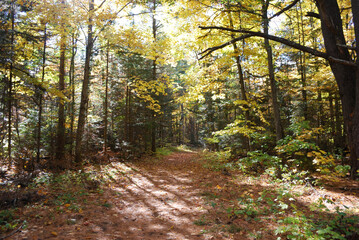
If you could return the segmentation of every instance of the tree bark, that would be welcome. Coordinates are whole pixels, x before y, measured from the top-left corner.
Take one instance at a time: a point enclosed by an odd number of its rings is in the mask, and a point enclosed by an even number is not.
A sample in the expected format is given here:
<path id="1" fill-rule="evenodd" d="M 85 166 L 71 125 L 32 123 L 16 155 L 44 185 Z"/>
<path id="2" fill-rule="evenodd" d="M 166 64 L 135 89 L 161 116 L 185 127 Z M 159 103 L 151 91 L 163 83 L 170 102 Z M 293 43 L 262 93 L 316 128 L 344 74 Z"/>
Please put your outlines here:
<path id="1" fill-rule="evenodd" d="M 283 130 L 280 117 L 280 107 L 278 101 L 277 84 L 275 78 L 274 69 L 273 58 L 272 49 L 268 38 L 264 38 L 264 44 L 267 54 L 267 61 L 269 74 L 270 84 L 271 94 L 273 109 L 274 122 L 275 126 L 276 136 L 276 140 L 278 141 L 283 138 Z M 269 0 L 266 0 L 262 2 L 262 14 L 263 28 L 264 34 L 268 34 L 269 29 L 268 8 L 269 4 Z"/>
<path id="2" fill-rule="evenodd" d="M 108 122 L 108 91 L 109 73 L 109 42 L 107 42 L 106 57 L 106 73 L 105 80 L 105 92 L 104 111 L 104 152 L 106 155 L 107 151 L 107 140 Z"/>
<path id="3" fill-rule="evenodd" d="M 87 111 L 89 96 L 89 91 L 90 75 L 91 71 L 90 64 L 92 53 L 94 40 L 93 39 L 93 19 L 92 17 L 94 9 L 94 0 L 89 0 L 89 8 L 88 31 L 88 36 L 86 48 L 85 64 L 84 71 L 84 77 L 82 89 L 80 106 L 78 124 L 76 137 L 75 160 L 77 164 L 82 164 L 82 144 L 83 136 L 85 128 L 86 115 Z"/>
<path id="4" fill-rule="evenodd" d="M 15 14 L 14 1 L 11 1 L 11 53 L 11 57 L 10 70 L 9 68 L 10 73 L 8 85 L 8 150 L 9 164 L 11 167 L 12 163 L 12 101 L 13 75 L 13 68 L 15 59 L 14 58 L 14 50 L 15 38 L 14 34 L 15 30 Z"/>
<path id="5" fill-rule="evenodd" d="M 65 168 L 64 163 L 65 137 L 65 107 L 64 100 L 61 96 L 58 99 L 58 122 L 57 129 L 56 152 L 56 161 L 52 164 L 54 168 Z M 65 58 L 66 44 L 66 36 L 64 30 L 64 23 L 62 23 L 61 26 L 60 53 L 59 76 L 59 86 L 58 88 L 61 93 L 64 94 L 65 86 L 65 64 L 66 56 Z M 62 0 L 61 4 L 64 9 L 65 7 L 65 2 L 66 1 Z"/>
<path id="6" fill-rule="evenodd" d="M 359 162 L 358 158 L 359 154 L 359 57 L 359 44 L 356 44 L 355 50 L 357 58 L 354 63 L 348 50 L 344 35 L 340 11 L 337 0 L 315 0 L 316 5 L 318 10 L 321 23 L 323 36 L 326 52 L 322 52 L 302 45 L 284 38 L 278 37 L 268 34 L 268 32 L 258 32 L 242 29 L 232 29 L 224 27 L 211 26 L 209 27 L 199 27 L 202 29 L 214 29 L 247 34 L 237 38 L 236 41 L 254 36 L 260 37 L 278 42 L 294 48 L 328 60 L 338 86 L 342 105 L 343 116 L 345 132 L 347 134 L 350 153 L 351 177 L 355 178 L 358 176 Z M 357 41 L 359 38 L 359 1 L 351 0 L 355 37 Z M 214 51 L 222 48 L 230 44 L 234 41 L 232 40 L 219 46 L 210 48 L 201 53 L 205 56 Z M 262 0 L 262 5 L 266 3 Z M 267 51 L 270 51 L 269 47 Z"/>
<path id="7" fill-rule="evenodd" d="M 357 59 L 356 67 L 349 66 L 331 61 L 329 63 L 338 86 L 341 100 L 345 130 L 348 136 L 348 140 L 350 153 L 351 177 L 356 179 L 359 166 L 358 158 L 359 154 L 359 72 L 359 63 Z M 347 48 L 343 47 L 346 43 L 343 31 L 342 22 L 339 7 L 336 0 L 316 0 L 316 4 L 319 11 L 321 22 L 323 36 L 326 50 L 329 55 L 348 62 L 352 61 L 351 57 Z M 358 1 L 352 1 L 352 7 L 355 29 L 355 33 L 356 39 L 359 39 L 359 5 Z M 356 50 L 358 55 L 358 44 Z"/>
<path id="8" fill-rule="evenodd" d="M 235 55 L 235 59 L 238 75 L 239 80 L 241 97 L 240 98 L 241 100 L 245 101 L 249 100 L 247 98 L 245 87 L 245 84 L 242 66 L 241 61 L 239 54 L 239 49 L 235 41 L 232 44 Z M 249 150 L 250 150 L 250 141 L 249 137 L 243 136 L 242 139 L 244 147 L 244 149 Z M 247 110 L 243 110 L 244 115 L 246 122 L 247 125 L 250 121 L 249 116 L 249 111 Z M 231 12 L 228 12 L 229 20 L 231 29 L 232 28 L 234 28 Z M 234 33 L 231 33 L 231 39 L 234 40 L 235 38 Z"/>
<path id="9" fill-rule="evenodd" d="M 152 153 L 155 153 L 156 151 L 156 116 L 154 111 L 152 110 L 153 111 L 151 115 L 151 149 Z M 152 19 L 152 25 L 153 41 L 156 42 L 157 38 L 157 25 L 155 16 L 156 6 L 156 0 L 153 0 Z M 155 57 L 152 64 L 152 75 L 153 81 L 156 81 L 157 79 L 157 58 L 155 55 Z"/>
<path id="10" fill-rule="evenodd" d="M 38 106 L 39 108 L 38 113 L 38 117 L 37 136 L 37 153 L 36 164 L 40 164 L 40 159 L 41 139 L 42 118 L 43 104 L 43 89 L 42 85 L 38 86 L 37 88 L 38 92 Z M 41 80 L 41 84 L 44 82 L 45 74 L 46 55 L 47 39 L 47 29 L 46 24 L 45 22 L 44 31 L 44 42 L 42 56 L 42 69 Z"/>
<path id="11" fill-rule="evenodd" d="M 70 122 L 70 152 L 71 156 L 73 156 L 74 138 L 74 130 L 75 110 L 75 58 L 77 51 L 77 39 L 75 39 L 75 34 L 73 33 L 72 37 L 72 41 L 71 58 L 70 62 L 69 79 L 70 83 L 69 83 L 71 90 L 71 98 L 70 107 L 71 111 Z"/>
<path id="12" fill-rule="evenodd" d="M 301 51 L 299 51 L 299 59 L 298 70 L 301 77 L 302 91 L 301 89 L 303 105 L 302 109 L 304 118 L 304 120 L 308 120 L 308 111 L 307 96 L 306 85 L 307 87 L 306 78 L 306 56 L 305 52 Z M 305 44 L 305 34 L 303 24 L 304 26 L 303 19 L 303 14 L 301 2 L 299 2 L 299 11 L 298 8 L 296 9 L 297 19 L 298 23 L 297 24 L 298 30 L 299 44 Z"/>

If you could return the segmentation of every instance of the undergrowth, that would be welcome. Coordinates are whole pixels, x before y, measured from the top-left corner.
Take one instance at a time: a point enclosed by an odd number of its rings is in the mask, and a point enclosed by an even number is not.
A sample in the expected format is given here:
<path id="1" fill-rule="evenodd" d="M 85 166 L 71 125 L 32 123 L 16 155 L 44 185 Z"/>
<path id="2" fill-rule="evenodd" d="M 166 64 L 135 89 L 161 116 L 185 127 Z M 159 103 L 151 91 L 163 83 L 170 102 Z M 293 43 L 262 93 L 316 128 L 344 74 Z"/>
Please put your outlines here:
<path id="1" fill-rule="evenodd" d="M 225 169 L 232 172 L 231 177 L 237 185 L 237 197 L 228 203 L 228 199 L 219 199 L 223 204 L 214 203 L 208 196 L 214 196 L 214 193 L 206 192 L 207 203 L 211 206 L 218 212 L 225 211 L 230 222 L 235 219 L 244 220 L 248 222 L 259 223 L 263 223 L 262 227 L 260 227 L 253 232 L 248 233 L 248 238 L 253 239 L 259 239 L 263 231 L 267 231 L 266 226 L 269 224 L 276 226 L 273 232 L 277 237 L 277 239 L 317 240 L 336 239 L 344 240 L 359 239 L 359 217 L 342 204 L 341 208 L 336 205 L 335 212 L 327 207 L 335 203 L 328 198 L 321 197 L 316 200 L 313 199 L 311 206 L 305 205 L 298 200 L 304 192 L 299 192 L 292 190 L 301 185 L 303 189 L 309 183 L 307 179 L 311 177 L 309 172 L 302 170 L 281 165 L 280 159 L 261 152 L 254 152 L 247 157 L 236 162 L 231 160 L 227 151 L 218 153 L 204 152 L 202 156 L 204 166 L 212 170 L 217 171 Z M 237 181 L 235 176 L 242 176 L 245 175 L 252 179 L 252 183 L 258 184 L 258 188 L 255 192 L 243 191 L 244 186 L 239 179 Z M 264 189 L 258 179 L 266 179 L 266 187 Z M 267 177 L 262 178 L 263 174 Z"/>

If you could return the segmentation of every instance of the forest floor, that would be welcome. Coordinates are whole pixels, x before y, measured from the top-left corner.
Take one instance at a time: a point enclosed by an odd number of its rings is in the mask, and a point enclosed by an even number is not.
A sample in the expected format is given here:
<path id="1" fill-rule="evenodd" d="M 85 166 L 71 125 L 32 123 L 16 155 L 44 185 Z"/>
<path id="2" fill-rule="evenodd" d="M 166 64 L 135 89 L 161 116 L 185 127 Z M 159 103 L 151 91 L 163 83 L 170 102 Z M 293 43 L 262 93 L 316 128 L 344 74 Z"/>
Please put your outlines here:
<path id="1" fill-rule="evenodd" d="M 165 156 L 138 160 L 130 163 L 114 162 L 86 169 L 86 173 L 70 172 L 49 178 L 47 174 L 38 177 L 33 188 L 38 199 L 30 204 L 7 211 L 9 217 L 4 215 L 5 211 L 1 212 L 0 221 L 15 225 L 1 233 L 0 239 L 72 239 L 129 239 L 133 240 L 148 239 L 265 239 L 290 238 L 291 234 L 305 234 L 306 228 L 313 230 L 313 226 L 320 230 L 320 224 L 330 223 L 338 217 L 342 219 L 347 215 L 359 214 L 359 182 L 337 179 L 334 183 L 326 178 L 327 185 L 320 187 L 309 185 L 287 186 L 270 181 L 265 175 L 255 178 L 224 169 L 215 169 L 213 163 L 204 159 L 200 152 L 177 151 Z M 346 226 L 336 225 L 343 239 L 357 239 L 358 235 L 349 235 L 345 231 L 357 226 L 355 220 L 350 220 Z M 349 209 L 351 214 L 344 212 Z"/>

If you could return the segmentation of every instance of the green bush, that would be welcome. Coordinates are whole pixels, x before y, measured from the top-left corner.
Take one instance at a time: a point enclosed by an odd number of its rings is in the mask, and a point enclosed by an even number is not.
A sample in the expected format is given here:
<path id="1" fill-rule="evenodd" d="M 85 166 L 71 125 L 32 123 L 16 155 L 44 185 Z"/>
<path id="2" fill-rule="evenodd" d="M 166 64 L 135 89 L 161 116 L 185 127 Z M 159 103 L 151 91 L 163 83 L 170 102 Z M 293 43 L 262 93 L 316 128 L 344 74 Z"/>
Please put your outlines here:
<path id="1" fill-rule="evenodd" d="M 279 157 L 275 156 L 272 156 L 259 150 L 258 151 L 254 151 L 250 152 L 247 153 L 248 156 L 240 159 L 236 162 L 238 167 L 244 172 L 251 173 L 261 173 L 265 172 L 265 170 L 270 168 L 277 172 L 279 165 L 281 161 Z"/>

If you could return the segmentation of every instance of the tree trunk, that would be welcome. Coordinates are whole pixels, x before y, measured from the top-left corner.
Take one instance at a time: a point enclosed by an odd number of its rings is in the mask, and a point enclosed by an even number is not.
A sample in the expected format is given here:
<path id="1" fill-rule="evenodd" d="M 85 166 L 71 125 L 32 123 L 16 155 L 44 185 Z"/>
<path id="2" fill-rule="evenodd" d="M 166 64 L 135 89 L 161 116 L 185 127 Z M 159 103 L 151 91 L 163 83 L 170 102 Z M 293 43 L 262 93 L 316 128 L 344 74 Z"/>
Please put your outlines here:
<path id="1" fill-rule="evenodd" d="M 156 151 L 156 116 L 154 110 L 151 115 L 151 140 L 151 149 L 152 153 L 155 153 Z M 152 19 L 152 27 L 153 37 L 153 41 L 156 42 L 157 38 L 157 25 L 155 16 L 156 6 L 156 0 L 153 0 Z M 152 65 L 152 75 L 153 81 L 156 81 L 157 79 L 157 56 L 155 56 Z"/>
<path id="2" fill-rule="evenodd" d="M 104 111 L 104 152 L 106 155 L 107 151 L 107 140 L 108 122 L 108 91 L 109 73 L 109 42 L 107 42 L 106 59 L 106 65 L 105 88 L 105 92 Z"/>
<path id="3" fill-rule="evenodd" d="M 86 48 L 85 64 L 84 71 L 84 77 L 81 98 L 78 123 L 76 138 L 75 158 L 75 162 L 78 164 L 82 163 L 82 144 L 83 136 L 85 128 L 86 115 L 87 111 L 89 96 L 90 71 L 91 72 L 90 66 L 90 62 L 92 54 L 93 44 L 93 24 L 92 26 L 93 21 L 92 17 L 94 9 L 94 0 L 89 0 L 89 8 L 88 31 L 88 36 Z"/>
<path id="4" fill-rule="evenodd" d="M 40 159 L 41 139 L 41 130 L 42 124 L 43 98 L 43 89 L 42 85 L 41 85 L 37 87 L 38 93 L 38 108 L 39 106 L 38 117 L 37 136 L 37 153 L 36 164 L 38 164 L 40 163 Z M 45 74 L 46 54 L 47 40 L 47 29 L 46 24 L 45 22 L 44 31 L 44 41 L 42 57 L 42 67 L 41 84 L 44 82 Z"/>
<path id="5" fill-rule="evenodd" d="M 268 38 L 264 38 L 264 45 L 267 53 L 267 57 L 269 76 L 270 82 L 271 94 L 273 109 L 274 119 L 276 134 L 276 140 L 278 141 L 283 138 L 283 130 L 280 117 L 280 107 L 278 101 L 277 84 L 275 79 L 274 70 L 273 58 L 272 49 Z M 264 34 L 268 34 L 269 29 L 268 8 L 269 4 L 269 0 L 266 0 L 262 2 L 262 14 L 263 28 Z"/>
<path id="6" fill-rule="evenodd" d="M 299 51 L 299 58 L 298 71 L 301 77 L 302 91 L 301 89 L 303 106 L 302 108 L 303 114 L 305 120 L 308 120 L 308 110 L 307 97 L 306 84 L 307 86 L 306 79 L 306 57 L 305 52 L 301 51 Z M 296 9 L 298 25 L 298 30 L 299 44 L 305 45 L 305 34 L 303 24 L 304 26 L 303 19 L 303 14 L 301 2 L 298 3 L 299 11 L 298 8 Z"/>
<path id="7" fill-rule="evenodd" d="M 328 92 L 329 96 L 328 95 L 329 106 L 330 120 L 331 136 L 334 141 L 334 148 L 337 148 L 336 136 L 335 125 L 334 109 L 333 98 L 333 93 L 330 91 Z M 320 125 L 317 127 L 321 127 Z"/>
<path id="8" fill-rule="evenodd" d="M 8 150 L 9 164 L 11 167 L 12 163 L 12 96 L 13 78 L 14 52 L 14 48 L 15 40 L 14 36 L 15 26 L 15 16 L 14 1 L 11 1 L 11 30 L 12 28 L 11 35 L 11 54 L 10 73 L 8 85 Z"/>
<path id="9" fill-rule="evenodd" d="M 58 168 L 64 168 L 64 161 L 65 139 L 65 107 L 64 100 L 61 96 L 58 99 L 58 122 L 57 129 L 56 152 L 56 160 L 53 164 L 53 167 Z M 64 95 L 65 85 L 65 64 L 66 56 L 65 58 L 66 44 L 66 37 L 65 33 L 63 29 L 61 29 L 60 50 L 60 54 L 59 77 L 59 91 Z M 65 7 L 65 2 L 64 0 L 60 3 Z M 62 22 L 61 27 L 64 28 L 64 24 Z"/>
<path id="10" fill-rule="evenodd" d="M 245 84 L 242 66 L 239 54 L 239 49 L 236 43 L 234 41 L 232 45 L 234 50 L 235 56 L 236 65 L 239 78 L 240 90 L 241 96 L 241 100 L 246 101 L 247 101 L 247 97 L 245 88 Z M 244 149 L 249 150 L 250 150 L 250 141 L 249 137 L 243 136 L 242 139 L 244 147 Z M 243 110 L 246 122 L 247 125 L 250 121 L 249 116 L 249 111 L 247 110 Z M 233 20 L 231 14 L 231 12 L 228 12 L 230 24 L 230 27 L 233 28 Z M 231 35 L 232 40 L 234 40 L 235 36 L 232 32 Z"/>
<path id="11" fill-rule="evenodd" d="M 73 33 L 72 37 L 72 41 L 71 58 L 70 62 L 69 79 L 70 83 L 69 83 L 71 90 L 71 98 L 70 107 L 71 111 L 70 122 L 70 151 L 71 157 L 73 154 L 74 130 L 75 110 L 75 58 L 77 51 L 77 39 L 75 39 L 75 34 Z"/>
<path id="12" fill-rule="evenodd" d="M 340 97 L 338 93 L 336 93 L 335 96 L 335 134 L 335 142 L 337 147 L 340 148 L 344 148 L 345 146 L 345 135 L 343 132 L 342 123 L 340 115 L 341 115 L 340 110 L 341 106 L 340 105 Z"/>
<path id="13" fill-rule="evenodd" d="M 350 154 L 351 176 L 352 178 L 356 178 L 359 165 L 358 157 L 359 155 L 359 67 L 359 63 L 357 58 L 357 68 L 332 61 L 329 62 L 339 88 L 340 98 L 341 98 L 344 124 L 348 139 Z M 322 30 L 326 51 L 329 55 L 335 58 L 348 61 L 352 61 L 351 57 L 347 48 L 341 46 L 346 44 L 345 38 L 343 32 L 342 22 L 339 7 L 336 0 L 316 0 L 316 4 L 318 9 L 321 21 Z M 355 30 L 356 39 L 359 39 L 359 1 L 352 1 L 352 8 Z M 356 51 L 358 56 L 359 45 L 357 43 Z"/>

